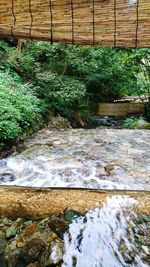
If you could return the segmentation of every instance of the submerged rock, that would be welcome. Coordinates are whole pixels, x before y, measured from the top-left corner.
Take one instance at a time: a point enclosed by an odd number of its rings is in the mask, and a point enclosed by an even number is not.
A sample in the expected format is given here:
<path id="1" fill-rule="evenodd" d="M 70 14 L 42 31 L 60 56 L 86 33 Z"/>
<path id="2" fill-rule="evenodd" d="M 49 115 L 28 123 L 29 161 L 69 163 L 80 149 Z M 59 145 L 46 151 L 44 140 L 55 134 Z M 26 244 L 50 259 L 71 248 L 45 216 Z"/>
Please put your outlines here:
<path id="1" fill-rule="evenodd" d="M 2 183 L 13 182 L 15 179 L 15 175 L 11 173 L 1 173 L 0 176 L 0 183 Z"/>
<path id="2" fill-rule="evenodd" d="M 79 217 L 83 217 L 83 213 L 82 215 L 81 213 L 74 210 L 67 210 L 69 211 L 65 211 L 63 216 L 65 221 L 69 223 L 69 224 L 72 223 L 73 220 Z"/>

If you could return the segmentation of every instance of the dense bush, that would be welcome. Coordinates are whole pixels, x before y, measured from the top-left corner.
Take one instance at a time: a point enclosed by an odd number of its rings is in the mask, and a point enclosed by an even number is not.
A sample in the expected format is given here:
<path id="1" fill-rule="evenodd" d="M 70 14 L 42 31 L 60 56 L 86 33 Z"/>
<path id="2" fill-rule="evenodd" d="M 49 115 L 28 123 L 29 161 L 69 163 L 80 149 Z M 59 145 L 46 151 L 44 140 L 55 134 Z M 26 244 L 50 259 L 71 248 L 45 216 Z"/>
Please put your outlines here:
<path id="1" fill-rule="evenodd" d="M 128 95 L 129 89 L 136 90 L 136 77 L 134 74 L 134 70 L 127 64 L 128 54 L 127 50 L 100 47 L 100 48 L 95 47 L 64 45 L 57 44 L 51 45 L 45 42 L 29 42 L 26 47 L 23 49 L 21 53 L 11 52 L 8 61 L 11 67 L 20 73 L 25 80 L 32 80 L 35 86 L 40 87 L 41 94 L 46 95 L 48 91 L 47 89 L 51 90 L 54 79 L 57 86 L 57 94 L 61 86 L 66 92 L 66 82 L 68 89 L 72 87 L 73 93 L 69 89 L 68 92 L 70 95 L 69 100 L 74 101 L 76 106 L 80 103 L 73 97 L 76 95 L 76 90 L 80 99 L 85 95 L 90 97 L 90 99 L 96 102 L 105 101 L 110 101 L 115 98 L 118 98 L 122 96 Z M 53 99 L 53 104 L 55 100 L 57 107 L 60 105 L 60 111 L 62 108 L 61 103 L 64 103 L 64 99 L 57 102 L 57 97 Z M 60 98 L 63 98 L 62 89 L 60 89 Z M 83 82 L 86 89 L 82 94 Z M 66 98 L 65 106 L 67 107 L 69 103 Z M 81 85 L 81 90 L 78 89 Z M 39 81 L 41 77 L 42 81 Z M 75 82 L 78 84 L 75 86 Z M 47 98 L 51 101 L 51 98 Z M 51 77 L 52 81 L 50 81 Z"/>
<path id="2" fill-rule="evenodd" d="M 136 128 L 136 124 L 138 119 L 135 117 L 131 116 L 131 117 L 126 118 L 124 122 L 123 127 L 128 129 L 132 129 Z"/>
<path id="3" fill-rule="evenodd" d="M 22 131 L 26 129 L 33 124 L 37 120 L 41 117 L 40 115 L 42 112 L 42 106 L 41 102 L 34 94 L 29 84 L 25 84 L 25 85 L 18 83 L 20 77 L 15 76 L 15 78 L 8 72 L 0 72 L 0 145 L 2 146 L 18 138 Z"/>
<path id="4" fill-rule="evenodd" d="M 130 95 L 134 95 L 149 94 L 150 76 L 150 51 L 146 49 L 137 49 L 139 50 L 102 47 L 77 46 L 57 44 L 52 45 L 47 42 L 25 41 L 22 51 L 15 47 L 14 42 L 11 46 L 10 42 L 0 41 L 0 141 L 1 145 L 14 140 L 19 136 L 26 132 L 27 128 L 32 128 L 35 124 L 39 125 L 41 121 L 41 114 L 48 114 L 47 110 L 49 109 L 60 115 L 70 118 L 76 117 L 73 114 L 78 114 L 78 110 L 86 113 L 85 105 L 87 98 L 91 101 L 98 102 L 103 101 L 108 102 L 115 98 Z M 125 127 L 131 128 L 132 121 L 130 120 L 125 122 Z M 146 114 L 149 121 L 149 105 Z"/>

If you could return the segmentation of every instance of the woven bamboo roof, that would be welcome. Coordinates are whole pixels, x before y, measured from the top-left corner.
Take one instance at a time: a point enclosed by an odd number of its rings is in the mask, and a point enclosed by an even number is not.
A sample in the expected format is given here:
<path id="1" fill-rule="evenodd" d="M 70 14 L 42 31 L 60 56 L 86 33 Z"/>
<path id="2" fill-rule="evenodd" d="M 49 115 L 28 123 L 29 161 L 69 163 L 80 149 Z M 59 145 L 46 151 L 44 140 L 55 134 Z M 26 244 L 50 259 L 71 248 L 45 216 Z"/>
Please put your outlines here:
<path id="1" fill-rule="evenodd" d="M 28 38 L 42 40 L 47 40 L 53 42 L 60 42 L 76 44 L 89 45 L 111 46 L 126 47 L 150 47 L 150 0 L 0 0 L 0 36 L 11 36 L 19 38 Z"/>

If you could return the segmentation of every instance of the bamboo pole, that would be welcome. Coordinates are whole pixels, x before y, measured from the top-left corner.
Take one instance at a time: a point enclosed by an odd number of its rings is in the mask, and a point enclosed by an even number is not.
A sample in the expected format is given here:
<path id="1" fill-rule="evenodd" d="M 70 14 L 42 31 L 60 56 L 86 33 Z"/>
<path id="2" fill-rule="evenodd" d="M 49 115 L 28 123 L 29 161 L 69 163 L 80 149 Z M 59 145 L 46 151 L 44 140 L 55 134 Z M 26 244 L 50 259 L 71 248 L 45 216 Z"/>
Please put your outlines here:
<path id="1" fill-rule="evenodd" d="M 77 0 L 9 0 L 0 0 L 0 36 L 12 36 L 18 38 L 27 38 L 57 42 L 87 45 L 136 47 L 150 47 L 150 0 Z"/>
<path id="2" fill-rule="evenodd" d="M 146 213 L 150 213 L 150 192 L 138 191 L 125 191 L 103 190 L 98 190 L 76 189 L 71 189 L 53 188 L 49 189 L 33 188 L 9 186 L 0 186 L 0 216 L 7 216 L 12 218 L 23 217 L 35 219 L 43 218 L 54 214 L 58 214 L 62 213 L 66 210 L 72 209 L 81 212 L 85 212 L 89 210 L 89 209 L 93 209 L 98 207 L 102 207 L 105 202 L 107 197 L 111 197 L 115 195 L 128 196 L 137 200 L 138 203 L 136 208 L 138 212 Z"/>

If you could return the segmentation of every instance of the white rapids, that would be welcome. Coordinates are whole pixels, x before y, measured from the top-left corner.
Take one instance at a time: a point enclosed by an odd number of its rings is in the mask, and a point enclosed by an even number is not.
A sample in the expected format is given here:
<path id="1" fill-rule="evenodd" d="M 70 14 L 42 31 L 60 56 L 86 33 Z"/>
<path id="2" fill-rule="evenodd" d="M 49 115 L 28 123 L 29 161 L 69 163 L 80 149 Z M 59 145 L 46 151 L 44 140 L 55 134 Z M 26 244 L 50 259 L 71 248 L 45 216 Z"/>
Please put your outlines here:
<path id="1" fill-rule="evenodd" d="M 0 160 L 0 184 L 24 186 L 41 187 L 70 187 L 106 189 L 121 189 L 144 190 L 150 190 L 150 131 L 132 130 L 93 129 L 91 130 L 73 129 L 67 130 L 41 130 L 25 143 L 26 148 L 20 153 L 15 153 L 6 159 Z"/>
<path id="2" fill-rule="evenodd" d="M 129 267 L 148 267 L 148 265 L 141 260 L 141 256 L 142 256 L 135 246 L 134 243 L 134 237 L 133 232 L 128 229 L 128 225 L 131 216 L 136 216 L 133 211 L 133 208 L 137 201 L 127 197 L 117 196 L 107 197 L 107 203 L 100 209 L 91 210 L 86 214 L 86 218 L 81 217 L 73 221 L 69 229 L 69 236 L 66 232 L 65 237 L 65 254 L 63 259 L 64 261 L 62 267 Z M 126 259 L 130 259 L 130 254 L 132 255 L 134 252 L 134 262 L 130 264 L 126 262 Z M 121 248 L 119 249 L 121 242 L 124 242 L 125 246 L 125 252 L 121 253 Z M 127 228 L 128 232 L 129 238 L 126 237 Z"/>

